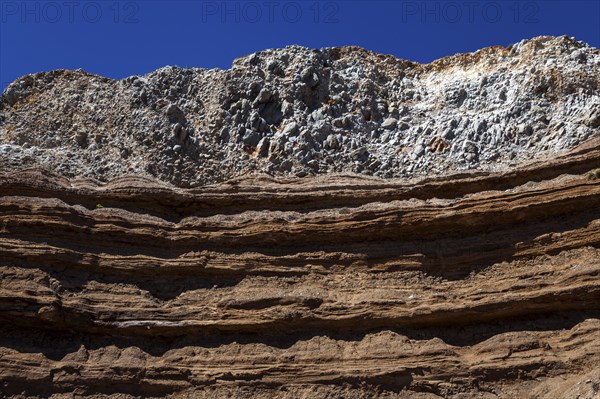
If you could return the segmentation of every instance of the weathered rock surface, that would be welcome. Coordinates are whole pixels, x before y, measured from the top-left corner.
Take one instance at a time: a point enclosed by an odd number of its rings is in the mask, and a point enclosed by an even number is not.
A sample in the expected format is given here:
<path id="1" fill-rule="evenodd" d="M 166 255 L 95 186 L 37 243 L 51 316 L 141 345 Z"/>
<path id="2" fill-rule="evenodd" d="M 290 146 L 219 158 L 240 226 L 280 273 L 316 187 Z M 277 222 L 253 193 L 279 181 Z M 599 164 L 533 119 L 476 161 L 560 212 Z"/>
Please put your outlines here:
<path id="1" fill-rule="evenodd" d="M 12 83 L 4 92 L 0 104 L 0 169 L 40 165 L 61 175 L 106 180 L 127 175 L 155 177 L 182 187 L 191 187 L 260 172 L 276 176 L 303 176 L 345 171 L 383 177 L 422 177 L 468 170 L 504 171 L 521 161 L 571 148 L 591 137 L 600 125 L 600 51 L 570 37 L 539 37 L 507 47 L 491 47 L 469 54 L 459 54 L 424 65 L 351 47 L 312 50 L 296 46 L 260 52 L 236 60 L 230 70 L 164 68 L 149 74 L 116 81 L 78 71 L 55 71 L 26 76 Z"/>
<path id="2" fill-rule="evenodd" d="M 88 180 L 69 180 L 35 169 L 0 174 L 0 392 L 6 397 L 81 397 L 266 398 L 270 397 L 423 398 L 597 398 L 600 387 L 600 183 L 584 173 L 600 163 L 600 148 L 596 139 L 551 161 L 536 162 L 507 173 L 475 173 L 416 181 L 335 176 L 298 179 L 241 179 L 196 189 L 185 189 L 130 176 L 104 184 Z"/>
<path id="3" fill-rule="evenodd" d="M 441 398 L 600 398 L 600 51 L 568 37 L 540 37 L 505 48 L 494 47 L 421 65 L 351 47 L 316 50 L 295 47 L 265 51 L 236 60 L 229 71 L 166 67 L 148 75 L 116 81 L 76 71 L 56 71 L 23 77 L 7 87 L 0 100 L 0 397 L 13 398 Z"/>

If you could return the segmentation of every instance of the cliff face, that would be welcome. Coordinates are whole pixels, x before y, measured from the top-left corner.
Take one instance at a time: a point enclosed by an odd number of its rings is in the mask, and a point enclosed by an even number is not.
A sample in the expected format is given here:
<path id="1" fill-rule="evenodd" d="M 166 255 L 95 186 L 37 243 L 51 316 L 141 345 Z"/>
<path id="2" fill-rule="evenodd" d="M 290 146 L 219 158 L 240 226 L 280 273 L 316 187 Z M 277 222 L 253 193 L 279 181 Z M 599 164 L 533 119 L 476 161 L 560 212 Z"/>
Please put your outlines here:
<path id="1" fill-rule="evenodd" d="M 56 71 L 26 76 L 11 84 L 4 92 L 0 108 L 0 166 L 12 168 L 37 165 L 69 177 L 83 176 L 106 180 L 130 174 L 157 178 L 184 187 L 214 183 L 256 172 L 279 176 L 306 176 L 346 171 L 382 177 L 420 177 L 470 170 L 500 171 L 545 153 L 550 157 L 591 137 L 600 125 L 600 51 L 568 37 L 539 37 L 506 47 L 492 47 L 470 54 L 457 55 L 423 65 L 351 47 L 311 50 L 297 46 L 265 51 L 236 60 L 230 70 L 183 69 L 169 66 L 149 74 L 116 81 L 78 71 Z"/>
<path id="2" fill-rule="evenodd" d="M 568 38 L 538 38 L 506 48 L 492 48 L 420 65 L 352 48 L 312 51 L 296 47 L 263 52 L 237 60 L 230 71 L 167 69 L 117 82 L 79 72 L 61 71 L 25 77 L 9 86 L 0 105 L 0 205 L 0 397 L 15 398 L 309 398 L 599 398 L 600 392 L 600 143 L 598 132 L 598 51 Z"/>
<path id="3" fill-rule="evenodd" d="M 600 181 L 581 174 L 600 162 L 597 140 L 550 162 L 535 163 L 504 174 L 467 175 L 416 182 L 338 176 L 320 179 L 240 180 L 189 191 L 138 178 L 124 178 L 104 185 L 84 180 L 67 180 L 35 169 L 1 176 L 0 221 L 1 284 L 0 293 L 0 389 L 5 396 L 34 397 L 71 393 L 93 397 L 286 397 L 465 397 L 596 398 L 599 391 L 600 333 Z"/>

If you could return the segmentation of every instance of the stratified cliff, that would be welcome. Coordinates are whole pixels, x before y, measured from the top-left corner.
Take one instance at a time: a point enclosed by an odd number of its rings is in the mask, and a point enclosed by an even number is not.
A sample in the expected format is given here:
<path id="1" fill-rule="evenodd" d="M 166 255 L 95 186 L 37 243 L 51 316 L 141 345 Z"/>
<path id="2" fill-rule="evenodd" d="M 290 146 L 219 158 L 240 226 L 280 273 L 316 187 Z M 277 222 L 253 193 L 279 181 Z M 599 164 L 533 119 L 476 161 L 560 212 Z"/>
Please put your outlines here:
<path id="1" fill-rule="evenodd" d="M 341 173 L 388 155 L 396 161 L 402 152 L 379 136 L 403 138 L 413 150 L 429 135 L 393 116 L 412 106 L 399 102 L 395 111 L 384 112 L 344 127 L 345 141 L 330 131 L 316 158 L 332 169 L 312 168 L 296 151 L 306 151 L 298 138 L 321 122 L 296 120 L 294 129 L 260 133 L 271 142 L 265 153 L 247 143 L 243 117 L 232 111 L 210 132 L 221 138 L 191 154 L 196 122 L 212 118 L 175 104 L 188 98 L 173 88 L 164 123 L 123 112 L 119 97 L 138 87 L 157 116 L 165 101 L 154 100 L 147 87 L 155 76 L 237 76 L 241 70 L 200 72 L 166 69 L 146 77 L 116 82 L 78 72 L 56 72 L 23 78 L 7 89 L 0 105 L 0 138 L 8 143 L 0 147 L 0 382 L 1 398 L 386 398 L 599 398 L 600 390 L 600 138 L 598 134 L 598 51 L 568 38 L 536 38 L 509 49 L 490 49 L 422 66 L 354 49 L 327 49 L 317 53 L 338 57 L 331 68 L 354 53 L 377 69 L 386 64 L 404 82 L 409 70 L 420 70 L 434 81 L 473 65 L 513 65 L 527 72 L 565 56 L 562 45 L 579 49 L 573 65 L 592 71 L 587 76 L 561 74 L 574 85 L 551 101 L 556 85 L 534 96 L 526 85 L 507 88 L 505 101 L 527 97 L 531 106 L 519 116 L 508 116 L 494 145 L 468 138 L 476 117 L 505 112 L 504 106 L 469 95 L 453 108 L 438 104 L 439 114 L 422 107 L 423 118 L 444 126 L 446 116 L 470 122 L 452 127 L 455 135 L 442 150 L 425 149 L 398 162 L 411 170 L 389 169 L 390 173 Z M 184 167 L 187 161 L 166 162 L 161 147 L 170 140 L 138 138 L 139 132 L 159 137 L 167 127 L 187 134 L 171 155 L 192 161 L 193 168 Z M 307 52 L 296 47 L 247 57 L 235 63 L 243 69 L 266 62 L 267 56 Z M 119 86 L 112 112 L 90 90 L 108 91 Z M 532 115 L 534 103 L 547 105 L 534 112 L 547 120 L 530 119 L 531 130 L 510 130 Z M 195 80 L 190 93 L 210 93 L 211 86 Z M 369 150 L 358 154 L 351 141 L 364 140 Z M 288 76 L 268 61 L 265 68 L 283 79 Z M 371 139 L 361 128 L 382 122 Z M 244 128 L 239 142 L 230 134 L 235 126 Z M 271 166 L 289 161 L 294 168 L 282 170 Z M 181 111 L 186 123 L 168 119 Z M 494 147 L 499 156 L 483 161 Z M 284 137 L 283 151 L 272 143 Z M 120 134 L 97 133 L 118 127 Z M 223 85 L 242 85 L 228 77 Z M 259 87 L 238 89 L 249 95 Z M 87 124 L 98 116 L 98 129 Z M 485 128 L 478 137 L 492 137 Z M 301 107 L 291 110 L 297 120 Z M 371 75 L 365 82 L 380 82 Z"/>
<path id="2" fill-rule="evenodd" d="M 470 175 L 416 182 L 338 177 L 319 179 L 241 180 L 190 191 L 132 177 L 101 185 L 90 181 L 71 181 L 37 171 L 6 173 L 0 178 L 1 327 L 0 374 L 3 394 L 46 397 L 53 393 L 75 392 L 81 395 L 127 394 L 133 396 L 218 397 L 351 397 L 445 397 L 464 393 L 464 397 L 595 397 L 598 391 L 600 352 L 600 181 L 581 174 L 600 162 L 597 142 L 554 161 L 533 164 L 510 173 Z"/>

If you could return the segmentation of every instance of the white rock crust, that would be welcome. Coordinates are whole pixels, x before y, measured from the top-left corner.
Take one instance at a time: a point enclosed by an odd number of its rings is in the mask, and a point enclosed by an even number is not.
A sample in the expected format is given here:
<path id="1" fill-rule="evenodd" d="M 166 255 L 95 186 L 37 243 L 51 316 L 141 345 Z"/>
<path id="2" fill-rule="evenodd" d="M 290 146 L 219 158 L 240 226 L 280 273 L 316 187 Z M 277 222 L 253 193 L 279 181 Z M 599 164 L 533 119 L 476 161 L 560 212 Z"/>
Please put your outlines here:
<path id="1" fill-rule="evenodd" d="M 302 176 L 340 172 L 352 172 L 384 177 L 413 177 L 450 174 L 464 169 L 503 170 L 515 163 L 553 154 L 577 145 L 600 131 L 600 51 L 566 36 L 560 37 L 539 37 L 507 47 L 492 47 L 468 54 L 460 54 L 423 65 L 353 47 L 313 50 L 296 46 L 260 52 L 235 60 L 230 71 L 165 67 L 142 77 L 136 76 L 117 81 L 76 71 L 56 71 L 26 76 L 12 83 L 3 93 L 0 103 L 0 168 L 16 168 L 39 165 L 67 176 L 91 177 L 103 180 L 130 174 L 154 177 L 185 187 L 217 182 L 249 173 Z"/>

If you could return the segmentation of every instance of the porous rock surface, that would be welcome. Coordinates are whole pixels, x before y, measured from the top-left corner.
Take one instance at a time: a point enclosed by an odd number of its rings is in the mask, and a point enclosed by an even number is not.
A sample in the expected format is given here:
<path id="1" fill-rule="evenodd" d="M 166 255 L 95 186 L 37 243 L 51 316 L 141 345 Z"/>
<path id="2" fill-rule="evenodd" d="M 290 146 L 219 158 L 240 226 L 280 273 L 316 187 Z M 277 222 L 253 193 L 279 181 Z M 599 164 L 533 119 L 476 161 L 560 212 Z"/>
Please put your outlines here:
<path id="1" fill-rule="evenodd" d="M 261 52 L 235 60 L 231 70 L 163 68 L 147 75 L 116 81 L 78 71 L 55 71 L 26 76 L 12 83 L 4 92 L 0 106 L 0 164 L 13 168 L 39 164 L 66 177 L 85 176 L 103 180 L 128 175 L 155 177 L 183 187 L 219 182 L 239 176 L 261 172 L 276 176 L 302 176 L 340 172 L 352 172 L 384 177 L 411 177 L 439 175 L 462 170 L 505 170 L 519 161 L 531 159 L 543 152 L 550 154 L 572 147 L 590 137 L 600 125 L 600 51 L 581 42 L 565 36 L 533 38 L 508 47 L 491 47 L 469 54 L 459 54 L 424 65 L 351 47 L 313 50 L 296 46 Z"/>
<path id="2" fill-rule="evenodd" d="M 264 52 L 238 60 L 230 71 L 164 69 L 148 76 L 116 82 L 78 72 L 52 72 L 23 78 L 5 90 L 0 107 L 0 225 L 0 398 L 362 398 L 564 398 L 597 399 L 600 395 L 600 141 L 598 125 L 598 51 L 567 37 L 527 40 L 508 49 L 494 48 L 420 65 L 351 48 L 314 51 L 295 47 Z M 537 69 L 559 73 L 538 75 L 548 83 L 544 90 L 533 90 Z"/>

